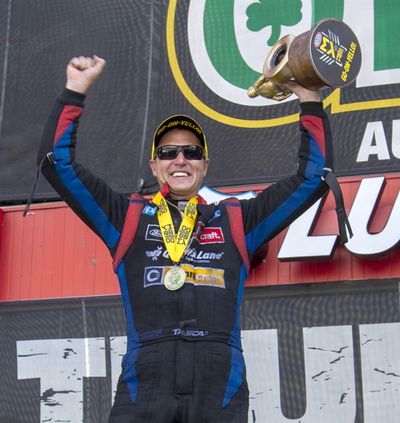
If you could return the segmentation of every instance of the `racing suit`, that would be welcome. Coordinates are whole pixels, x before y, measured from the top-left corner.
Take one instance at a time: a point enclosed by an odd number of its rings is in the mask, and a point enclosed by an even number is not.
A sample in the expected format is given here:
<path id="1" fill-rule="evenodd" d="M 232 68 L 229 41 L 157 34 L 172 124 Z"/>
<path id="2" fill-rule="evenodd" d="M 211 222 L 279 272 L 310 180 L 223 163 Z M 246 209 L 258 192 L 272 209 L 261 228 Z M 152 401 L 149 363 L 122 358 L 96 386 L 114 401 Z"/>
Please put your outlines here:
<path id="1" fill-rule="evenodd" d="M 122 371 L 109 421 L 114 423 L 145 422 L 165 423 L 246 422 L 248 413 L 248 391 L 240 337 L 240 308 L 247 271 L 232 238 L 226 208 L 223 203 L 216 205 L 199 204 L 197 220 L 190 243 L 180 263 L 187 275 L 185 285 L 177 291 L 169 291 L 163 285 L 163 277 L 172 264 L 164 245 L 158 224 L 155 205 L 149 201 L 143 208 L 134 241 L 115 270 L 119 280 L 126 315 L 127 335 L 127 351 L 122 360 Z M 46 156 L 42 169 L 45 176 L 59 194 L 77 214 L 105 242 L 113 257 L 122 232 L 129 203 L 129 197 L 115 192 L 104 182 L 74 160 L 77 126 L 84 104 L 84 96 L 66 89 L 57 100 L 45 128 L 38 157 L 39 162 Z M 264 244 L 296 218 L 328 190 L 322 178 L 324 167 L 332 168 L 332 150 L 329 124 L 320 102 L 301 103 L 299 164 L 297 174 L 271 186 L 252 199 L 240 201 L 247 250 L 250 258 Z M 174 206 L 170 206 L 172 216 L 179 219 Z"/>

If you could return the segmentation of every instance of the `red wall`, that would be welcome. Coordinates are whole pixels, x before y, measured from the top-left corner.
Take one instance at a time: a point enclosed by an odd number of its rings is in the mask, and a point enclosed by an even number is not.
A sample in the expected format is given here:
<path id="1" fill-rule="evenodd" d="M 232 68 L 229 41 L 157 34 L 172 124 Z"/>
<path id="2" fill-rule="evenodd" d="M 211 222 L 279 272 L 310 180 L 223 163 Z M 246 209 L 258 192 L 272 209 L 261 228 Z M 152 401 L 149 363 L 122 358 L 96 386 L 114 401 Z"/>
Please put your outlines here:
<path id="1" fill-rule="evenodd" d="M 22 217 L 23 207 L 14 207 L 4 208 L 2 237 L 0 243 L 0 301 L 4 301 L 119 294 L 118 280 L 112 271 L 111 258 L 105 246 L 72 212 L 64 203 L 50 203 L 32 207 L 27 217 Z M 400 249 L 395 249 L 385 257 L 370 259 L 356 257 L 341 246 L 336 249 L 331 259 L 322 261 L 302 261 L 281 262 L 276 258 L 285 233 L 284 232 L 270 242 L 267 257 L 250 275 L 246 286 L 277 285 L 347 280 L 380 279 L 400 277 Z M 389 175 L 387 179 L 385 191 L 390 194 L 380 205 L 371 227 L 375 232 L 382 229 L 400 188 L 400 175 Z M 337 233 L 337 226 L 333 200 L 330 194 L 312 234 L 316 235 Z M 350 208 L 361 179 L 352 178 L 341 181 L 346 205 Z M 229 189 L 231 193 L 248 190 L 248 186 L 238 189 Z"/>

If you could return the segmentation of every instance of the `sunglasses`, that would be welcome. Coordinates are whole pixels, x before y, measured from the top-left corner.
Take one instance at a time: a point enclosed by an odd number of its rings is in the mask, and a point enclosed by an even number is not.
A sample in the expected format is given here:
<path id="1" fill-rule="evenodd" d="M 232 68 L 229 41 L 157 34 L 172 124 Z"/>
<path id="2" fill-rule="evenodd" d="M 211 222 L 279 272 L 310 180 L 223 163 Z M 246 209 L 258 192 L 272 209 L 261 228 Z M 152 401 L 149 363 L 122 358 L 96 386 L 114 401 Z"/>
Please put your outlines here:
<path id="1" fill-rule="evenodd" d="M 181 150 L 186 160 L 201 160 L 204 156 L 204 152 L 202 147 L 195 145 L 186 145 L 182 146 L 172 145 L 165 145 L 157 148 L 155 154 L 160 160 L 172 160 L 176 158 Z"/>

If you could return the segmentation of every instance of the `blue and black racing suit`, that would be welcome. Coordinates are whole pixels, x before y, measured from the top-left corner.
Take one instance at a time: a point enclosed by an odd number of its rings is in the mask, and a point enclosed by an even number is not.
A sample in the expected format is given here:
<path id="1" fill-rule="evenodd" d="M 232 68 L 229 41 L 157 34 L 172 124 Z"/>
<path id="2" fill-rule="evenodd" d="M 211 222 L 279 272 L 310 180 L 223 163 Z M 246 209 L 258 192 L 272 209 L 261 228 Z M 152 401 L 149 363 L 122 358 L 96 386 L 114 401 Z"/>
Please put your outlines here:
<path id="1" fill-rule="evenodd" d="M 187 278 L 183 287 L 176 291 L 168 291 L 163 285 L 163 276 L 172 263 L 164 246 L 157 219 L 155 205 L 149 201 L 143 208 L 135 238 L 116 270 L 119 280 L 126 316 L 128 343 L 127 351 L 122 361 L 122 370 L 113 407 L 109 421 L 115 423 L 140 422 L 174 423 L 232 422 L 247 423 L 248 393 L 240 336 L 240 308 L 247 272 L 242 259 L 232 239 L 225 204 L 213 205 L 199 204 L 197 221 L 191 241 L 180 264 L 186 272 Z M 56 102 L 45 129 L 38 158 L 39 162 L 47 155 L 41 170 L 61 197 L 75 212 L 105 243 L 113 257 L 122 233 L 130 198 L 114 191 L 104 182 L 75 161 L 75 147 L 78 122 L 84 106 L 84 96 L 66 89 Z M 240 201 L 247 250 L 250 257 L 265 243 L 281 231 L 327 191 L 327 186 L 321 178 L 324 167 L 332 168 L 332 148 L 329 124 L 320 102 L 301 103 L 300 127 L 301 141 L 297 174 L 273 185 L 252 199 Z M 170 206 L 174 219 L 179 219 L 179 214 Z"/>

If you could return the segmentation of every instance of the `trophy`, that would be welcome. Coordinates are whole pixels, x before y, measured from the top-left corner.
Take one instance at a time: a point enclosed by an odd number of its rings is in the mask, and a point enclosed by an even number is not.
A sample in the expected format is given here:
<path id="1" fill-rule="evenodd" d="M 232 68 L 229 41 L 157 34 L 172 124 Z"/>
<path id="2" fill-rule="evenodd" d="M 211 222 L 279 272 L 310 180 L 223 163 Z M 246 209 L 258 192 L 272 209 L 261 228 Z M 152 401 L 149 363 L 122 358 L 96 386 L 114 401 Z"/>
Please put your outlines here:
<path id="1" fill-rule="evenodd" d="M 290 81 L 295 80 L 308 89 L 317 90 L 323 87 L 330 87 L 339 88 L 350 84 L 357 78 L 361 65 L 361 51 L 358 39 L 348 25 L 338 19 L 325 19 L 320 21 L 309 30 L 295 37 L 291 35 L 284 36 L 273 46 L 264 63 L 263 73 L 248 90 L 248 97 L 254 97 L 258 95 L 280 101 L 290 96 L 292 92 L 283 85 Z"/>

